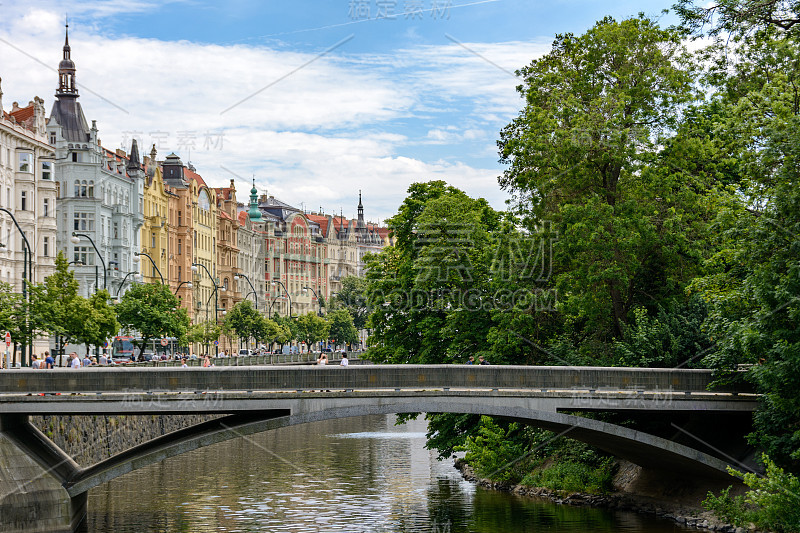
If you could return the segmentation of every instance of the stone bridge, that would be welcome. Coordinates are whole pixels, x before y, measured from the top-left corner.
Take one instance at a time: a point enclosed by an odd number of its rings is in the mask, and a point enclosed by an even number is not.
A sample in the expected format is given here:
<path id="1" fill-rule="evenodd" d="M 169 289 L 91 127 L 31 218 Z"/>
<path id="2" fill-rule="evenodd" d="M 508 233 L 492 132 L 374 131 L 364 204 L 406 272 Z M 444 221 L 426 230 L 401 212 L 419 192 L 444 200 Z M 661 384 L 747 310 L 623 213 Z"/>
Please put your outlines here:
<path id="1" fill-rule="evenodd" d="M 584 416 L 584 412 L 657 413 L 661 416 L 727 415 L 754 411 L 758 401 L 754 395 L 732 389 L 708 391 L 712 372 L 701 370 L 644 369 L 624 368 L 433 365 L 368 365 L 349 367 L 336 366 L 173 368 L 91 368 L 75 370 L 18 370 L 0 373 L 0 487 L 23 487 L 0 495 L 0 520 L 4 531 L 68 531 L 84 517 L 88 489 L 144 466 L 215 443 L 268 430 L 322 420 L 374 414 L 409 413 L 461 413 L 490 415 L 518 421 L 590 443 L 612 454 L 648 468 L 705 477 L 726 478 L 727 458 L 660 437 Z M 80 466 L 29 423 L 28 416 L 40 414 L 133 414 L 219 414 L 219 418 L 165 435 L 85 468 Z M 39 486 L 36 496 L 42 521 L 15 526 L 3 518 L 26 506 L 27 484 Z"/>

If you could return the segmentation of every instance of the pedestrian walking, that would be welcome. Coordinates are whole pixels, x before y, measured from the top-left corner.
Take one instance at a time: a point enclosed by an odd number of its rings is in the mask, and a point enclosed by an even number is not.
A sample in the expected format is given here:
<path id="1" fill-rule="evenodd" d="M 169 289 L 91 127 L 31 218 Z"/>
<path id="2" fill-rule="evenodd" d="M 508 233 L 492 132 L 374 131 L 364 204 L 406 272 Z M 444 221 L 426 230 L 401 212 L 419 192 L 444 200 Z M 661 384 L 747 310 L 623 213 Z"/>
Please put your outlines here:
<path id="1" fill-rule="evenodd" d="M 69 357 L 70 357 L 70 361 L 69 366 L 73 369 L 77 369 L 81 368 L 81 361 L 78 357 L 78 356 L 76 352 L 72 352 Z"/>
<path id="2" fill-rule="evenodd" d="M 340 362 L 340 366 L 348 366 L 349 364 L 348 358 L 347 357 L 347 353 L 345 352 L 346 353 L 342 353 L 341 361 Z"/>
<path id="3" fill-rule="evenodd" d="M 470 356 L 466 364 L 471 365 L 475 364 L 475 361 L 474 356 Z"/>
<path id="4" fill-rule="evenodd" d="M 47 369 L 53 369 L 55 362 L 54 358 L 50 355 L 49 351 L 45 351 L 44 354 L 45 357 L 44 362 L 44 368 Z"/>
<path id="5" fill-rule="evenodd" d="M 490 363 L 484 359 L 484 356 L 479 356 L 479 365 L 489 365 Z"/>
<path id="6" fill-rule="evenodd" d="M 327 365 L 328 361 L 327 356 L 325 353 L 322 353 L 317 361 L 317 364 L 320 365 Z"/>

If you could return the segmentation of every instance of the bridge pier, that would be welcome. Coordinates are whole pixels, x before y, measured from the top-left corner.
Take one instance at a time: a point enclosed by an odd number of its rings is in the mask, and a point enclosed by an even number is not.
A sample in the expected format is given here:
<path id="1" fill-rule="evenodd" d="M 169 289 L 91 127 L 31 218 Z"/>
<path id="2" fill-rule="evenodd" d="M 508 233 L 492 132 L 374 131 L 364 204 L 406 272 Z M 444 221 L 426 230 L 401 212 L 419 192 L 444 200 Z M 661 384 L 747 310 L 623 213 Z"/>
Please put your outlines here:
<path id="1" fill-rule="evenodd" d="M 49 533 L 74 532 L 85 519 L 87 507 L 87 492 L 71 497 L 63 486 L 66 476 L 75 471 L 79 467 L 38 430 L 31 425 L 26 415 L 0 415 L 0 531 L 8 533 Z"/>

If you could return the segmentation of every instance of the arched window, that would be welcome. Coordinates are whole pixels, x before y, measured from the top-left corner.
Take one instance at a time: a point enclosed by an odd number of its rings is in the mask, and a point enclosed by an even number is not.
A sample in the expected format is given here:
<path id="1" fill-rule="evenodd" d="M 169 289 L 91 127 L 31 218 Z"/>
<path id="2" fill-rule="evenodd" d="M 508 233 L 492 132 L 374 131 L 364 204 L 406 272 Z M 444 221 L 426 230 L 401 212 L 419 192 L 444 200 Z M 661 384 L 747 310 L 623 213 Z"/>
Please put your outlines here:
<path id="1" fill-rule="evenodd" d="M 74 186 L 74 195 L 75 197 L 79 197 L 80 195 L 80 180 L 76 180 Z"/>
<path id="2" fill-rule="evenodd" d="M 94 182 L 93 180 L 89 180 L 88 185 L 88 190 L 87 194 L 89 198 L 94 198 Z"/>
<path id="3" fill-rule="evenodd" d="M 87 183 L 86 179 L 81 181 L 81 185 L 80 196 L 82 197 L 86 197 L 87 195 Z"/>

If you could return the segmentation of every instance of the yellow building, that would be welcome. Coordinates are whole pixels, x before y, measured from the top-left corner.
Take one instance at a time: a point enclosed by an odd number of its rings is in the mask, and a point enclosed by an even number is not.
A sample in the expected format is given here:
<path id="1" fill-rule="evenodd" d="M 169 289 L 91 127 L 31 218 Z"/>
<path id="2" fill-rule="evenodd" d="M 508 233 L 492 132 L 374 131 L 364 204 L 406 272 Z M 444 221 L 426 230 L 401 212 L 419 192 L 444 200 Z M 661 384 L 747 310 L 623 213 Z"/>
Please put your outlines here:
<path id="1" fill-rule="evenodd" d="M 168 283 L 169 269 L 169 238 L 168 233 L 169 229 L 168 218 L 169 196 L 165 189 L 161 170 L 155 162 L 156 151 L 154 145 L 150 157 L 145 159 L 146 178 L 144 182 L 143 207 L 144 221 L 141 230 L 141 253 L 149 256 L 152 261 L 145 256 L 139 256 L 140 263 L 139 270 L 142 275 L 144 283 Z"/>
<path id="2" fill-rule="evenodd" d="M 217 223 L 216 193 L 206 185 L 202 177 L 190 167 L 186 167 L 183 173 L 191 188 L 193 233 L 192 238 L 193 263 L 198 265 L 193 271 L 193 286 L 195 313 L 195 323 L 207 321 L 221 321 L 222 316 L 216 308 L 220 299 L 220 292 L 214 293 L 214 287 L 220 284 L 218 277 L 216 263 L 216 245 Z M 221 287 L 218 291 L 225 290 Z"/>

